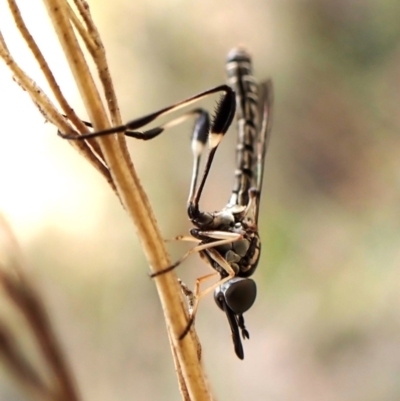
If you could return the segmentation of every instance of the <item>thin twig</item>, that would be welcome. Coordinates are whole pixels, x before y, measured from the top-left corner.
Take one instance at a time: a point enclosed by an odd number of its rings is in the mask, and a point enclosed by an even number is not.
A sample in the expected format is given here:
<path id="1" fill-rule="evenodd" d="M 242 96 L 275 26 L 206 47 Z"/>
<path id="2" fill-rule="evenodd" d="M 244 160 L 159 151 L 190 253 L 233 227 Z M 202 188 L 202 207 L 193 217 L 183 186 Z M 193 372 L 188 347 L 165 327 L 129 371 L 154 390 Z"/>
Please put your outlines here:
<path id="1" fill-rule="evenodd" d="M 97 68 L 98 74 L 103 87 L 103 91 L 107 104 L 111 119 L 112 125 L 121 125 L 122 121 L 114 88 L 107 62 L 104 46 L 97 28 L 91 16 L 89 6 L 87 2 L 82 0 L 73 0 L 86 26 L 87 30 L 83 29 L 84 37 L 90 37 L 90 40 L 83 39 L 90 53 Z M 131 163 L 129 154 L 124 136 L 118 135 L 117 137 L 126 162 Z M 68 13 L 74 12 L 68 3 Z M 76 17 L 72 19 L 73 24 L 78 18 Z M 130 170 L 133 170 L 133 166 L 130 166 Z"/>
<path id="2" fill-rule="evenodd" d="M 88 129 L 82 121 L 76 114 L 63 95 L 48 64 L 39 47 L 27 28 L 24 22 L 17 4 L 16 4 L 15 0 L 7 0 L 12 15 L 18 30 L 19 30 L 27 45 L 31 51 L 46 79 L 57 101 L 61 107 L 64 113 L 67 117 L 75 126 L 79 132 L 84 133 L 88 131 Z M 100 160 L 104 160 L 99 147 L 95 141 L 89 141 L 90 145 L 97 155 Z M 85 152 L 85 157 L 92 158 L 93 156 L 91 151 Z M 70 143 L 73 145 L 78 145 L 80 144 Z"/>
<path id="3" fill-rule="evenodd" d="M 116 191 L 122 203 L 135 225 L 146 256 L 153 272 L 159 271 L 170 265 L 163 240 L 147 197 L 134 170 L 126 148 L 124 136 L 121 134 L 117 136 L 103 137 L 97 140 L 110 176 L 103 173 L 107 180 Z M 187 325 L 187 313 L 179 284 L 174 273 L 157 276 L 155 281 L 165 316 L 170 342 L 183 398 L 191 401 L 212 399 L 200 361 L 200 347 L 193 328 L 181 342 L 178 338 Z M 76 31 L 84 37 L 86 33 L 82 34 L 83 28 L 78 19 L 71 15 L 72 9 L 66 0 L 43 0 L 68 62 L 90 119 L 96 131 L 110 126 L 105 110 L 76 35 Z M 82 0 L 73 0 L 92 40 L 83 40 L 97 67 L 113 125 L 121 122 L 119 111 L 101 39 L 91 17 L 87 3 Z M 72 129 L 45 97 L 43 106 L 41 97 L 34 97 L 28 90 L 37 105 L 51 122 L 56 124 L 62 132 L 68 133 Z M 35 84 L 18 79 L 24 89 Z M 72 29 L 71 20 L 77 29 Z M 4 54 L 0 54 L 4 58 Z"/>
<path id="4" fill-rule="evenodd" d="M 5 62 L 12 72 L 14 76 L 14 80 L 29 94 L 35 104 L 46 120 L 57 126 L 60 131 L 68 133 L 75 132 L 68 122 L 58 111 L 54 105 L 44 92 L 25 72 L 15 61 L 8 49 L 1 33 L 0 34 L 0 56 Z M 108 169 L 97 158 L 88 156 L 88 161 L 105 177 L 108 182 L 112 185 L 111 177 Z M 77 150 L 86 157 L 86 155 L 92 155 L 92 151 L 88 145 L 79 141 L 75 141 Z"/>
<path id="5" fill-rule="evenodd" d="M 82 0 L 73 0 L 80 13 L 86 25 L 88 31 L 93 42 L 97 44 L 92 54 L 93 60 L 97 67 L 100 79 L 103 85 L 105 97 L 111 117 L 111 121 L 113 125 L 121 125 L 122 122 L 120 116 L 118 104 L 106 58 L 105 49 L 98 30 L 91 16 L 89 6 L 87 2 Z"/>
<path id="6" fill-rule="evenodd" d="M 73 380 L 60 346 L 54 333 L 43 303 L 37 293 L 33 288 L 31 283 L 23 277 L 19 280 L 13 280 L 8 276 L 2 276 L 1 283 L 4 291 L 22 313 L 30 326 L 45 359 L 51 371 L 55 373 L 54 378 L 55 382 L 53 391 L 56 396 L 52 399 L 78 401 L 78 397 L 76 387 Z"/>
<path id="7" fill-rule="evenodd" d="M 125 153 L 118 148 L 118 143 L 111 138 L 104 137 L 99 139 L 107 164 L 110 169 L 122 203 L 134 222 L 140 239 L 151 268 L 155 272 L 163 269 L 170 265 L 162 237 L 156 224 L 154 215 L 150 208 L 148 199 L 143 190 L 136 174 L 128 161 L 124 159 Z M 193 335 L 186 336 L 184 340 L 179 341 L 179 336 L 187 325 L 187 316 L 179 285 L 174 274 L 165 274 L 156 279 L 156 284 L 163 308 L 171 341 L 178 357 L 175 363 L 180 369 L 192 401 L 211 399 L 204 373 L 198 357 L 198 345 Z M 47 9 L 76 81 L 88 114 L 93 122 L 95 129 L 103 129 L 108 126 L 98 93 L 95 87 L 77 40 L 67 17 L 65 1 L 59 0 L 44 0 Z"/>
<path id="8" fill-rule="evenodd" d="M 39 369 L 27 359 L 16 339 L 15 335 L 4 322 L 0 321 L 0 353 L 16 379 L 20 381 L 24 388 L 30 390 L 39 400 L 64 401 L 79 401 L 78 392 L 72 375 L 46 312 L 44 304 L 29 278 L 25 274 L 21 265 L 22 259 L 17 241 L 5 219 L 0 214 L 0 287 L 6 297 L 15 308 L 25 319 L 30 329 L 28 332 L 32 334 L 51 375 L 50 380 L 45 380 L 39 373 Z"/>
<path id="9" fill-rule="evenodd" d="M 16 379 L 29 395 L 40 401 L 55 401 L 54 394 L 52 394 L 42 379 L 40 378 L 35 369 L 25 357 L 19 346 L 15 343 L 15 334 L 10 331 L 4 322 L 0 321 L 0 355 L 15 379 Z"/>

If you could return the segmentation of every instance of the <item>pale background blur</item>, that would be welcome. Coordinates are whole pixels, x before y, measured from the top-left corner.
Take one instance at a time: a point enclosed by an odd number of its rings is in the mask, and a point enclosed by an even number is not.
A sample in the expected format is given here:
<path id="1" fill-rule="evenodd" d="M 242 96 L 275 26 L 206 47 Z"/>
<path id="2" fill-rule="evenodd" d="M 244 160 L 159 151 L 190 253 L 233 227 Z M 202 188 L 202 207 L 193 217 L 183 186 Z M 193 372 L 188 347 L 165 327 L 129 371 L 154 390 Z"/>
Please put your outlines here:
<path id="1" fill-rule="evenodd" d="M 234 353 L 227 321 L 210 296 L 202 302 L 196 324 L 203 346 L 204 363 L 218 400 L 329 401 L 392 401 L 400 398 L 400 112 L 400 7 L 397 0 L 341 1 L 218 0 L 93 1 L 89 1 L 104 42 L 124 120 L 133 119 L 225 81 L 224 61 L 228 50 L 241 43 L 253 53 L 255 73 L 259 79 L 274 78 L 275 104 L 273 135 L 268 153 L 260 219 L 263 253 L 255 278 L 259 289 L 258 300 L 245 318 L 252 339 L 244 342 L 245 360 L 239 362 Z M 159 302 L 133 227 L 105 181 L 57 135 L 54 127 L 46 124 L 29 99 L 11 79 L 8 70 L 0 63 L 1 144 L 0 149 L 0 209 L 12 224 L 29 264 L 30 272 L 41 289 L 79 383 L 84 400 L 180 400 Z M 152 202 L 166 239 L 189 230 L 185 206 L 191 170 L 190 123 L 148 144 L 129 140 L 133 159 Z M 30 26 L 73 107 L 86 119 L 72 80 L 40 2 L 20 1 Z M 220 209 L 229 198 L 234 166 L 234 130 L 230 131 L 218 152 L 202 205 L 209 210 Z M 43 85 L 40 74 L 14 30 L 4 1 L 0 5 L 0 28 L 19 62 Z M 188 285 L 197 277 L 209 271 L 194 256 L 177 271 Z M 4 371 L 0 369 L 0 400 L 25 400 Z M 187 244 L 170 245 L 174 260 L 184 252 Z M 212 99 L 204 106 L 214 108 Z"/>

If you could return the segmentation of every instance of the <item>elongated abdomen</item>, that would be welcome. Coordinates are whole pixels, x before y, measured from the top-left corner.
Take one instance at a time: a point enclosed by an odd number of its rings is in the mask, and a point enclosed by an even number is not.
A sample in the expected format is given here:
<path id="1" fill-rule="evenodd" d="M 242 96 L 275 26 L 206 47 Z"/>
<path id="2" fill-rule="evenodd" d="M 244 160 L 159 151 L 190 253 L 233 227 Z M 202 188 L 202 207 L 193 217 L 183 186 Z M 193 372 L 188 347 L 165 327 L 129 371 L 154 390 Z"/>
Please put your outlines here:
<path id="1" fill-rule="evenodd" d="M 236 159 L 235 181 L 231 197 L 229 204 L 247 205 L 249 200 L 248 193 L 249 188 L 255 185 L 254 180 L 255 146 L 258 129 L 258 86 L 252 72 L 251 58 L 248 52 L 242 48 L 235 48 L 228 54 L 227 63 L 228 84 L 235 90 L 237 107 L 236 113 L 237 119 L 237 136 Z"/>

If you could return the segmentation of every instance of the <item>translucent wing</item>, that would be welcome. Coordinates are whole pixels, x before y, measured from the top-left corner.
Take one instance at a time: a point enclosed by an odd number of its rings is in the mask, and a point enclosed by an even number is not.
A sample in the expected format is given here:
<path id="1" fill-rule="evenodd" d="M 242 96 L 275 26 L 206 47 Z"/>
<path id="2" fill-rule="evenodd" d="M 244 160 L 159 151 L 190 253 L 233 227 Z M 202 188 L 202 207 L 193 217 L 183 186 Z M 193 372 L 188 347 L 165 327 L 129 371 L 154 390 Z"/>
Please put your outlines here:
<path id="1" fill-rule="evenodd" d="M 257 148 L 257 156 L 255 168 L 255 173 L 257 193 L 258 193 L 256 211 L 256 222 L 258 221 L 259 207 L 260 199 L 262 188 L 266 151 L 269 143 L 272 123 L 273 88 L 271 79 L 259 84 L 259 102 L 260 130 L 258 135 Z"/>

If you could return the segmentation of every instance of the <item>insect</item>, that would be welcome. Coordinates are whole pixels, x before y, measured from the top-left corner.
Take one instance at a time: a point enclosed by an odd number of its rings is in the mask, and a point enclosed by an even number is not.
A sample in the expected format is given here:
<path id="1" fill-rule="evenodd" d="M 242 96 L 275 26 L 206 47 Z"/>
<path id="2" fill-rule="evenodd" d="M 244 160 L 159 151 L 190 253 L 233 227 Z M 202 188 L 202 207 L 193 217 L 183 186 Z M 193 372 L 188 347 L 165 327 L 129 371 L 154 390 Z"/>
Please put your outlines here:
<path id="1" fill-rule="evenodd" d="M 243 314 L 250 309 L 256 298 L 257 291 L 255 282 L 249 277 L 254 273 L 260 257 L 261 243 L 257 225 L 260 205 L 265 156 L 270 134 L 271 123 L 272 89 L 271 80 L 258 84 L 253 76 L 250 54 L 242 47 L 233 49 L 228 55 L 226 67 L 229 85 L 221 85 L 205 91 L 199 94 L 123 125 L 100 131 L 87 133 L 79 136 L 59 133 L 62 138 L 80 140 L 118 133 L 123 133 L 127 136 L 145 140 L 153 139 L 169 128 L 180 123 L 188 118 L 196 118 L 192 138 L 192 152 L 194 160 L 187 207 L 187 215 L 194 226 L 190 231 L 191 236 L 181 236 L 176 239 L 192 241 L 197 244 L 175 263 L 162 271 L 153 274 L 152 277 L 166 273 L 176 267 L 191 254 L 198 253 L 204 262 L 212 268 L 213 273 L 196 279 L 194 294 L 186 287 L 182 287 L 184 293 L 190 296 L 191 317 L 185 330 L 180 337 L 181 340 L 188 332 L 193 323 L 200 299 L 212 291 L 218 307 L 225 312 L 230 326 L 235 352 L 239 359 L 245 359 L 241 338 L 249 340 L 249 333 L 246 329 Z M 236 168 L 234 186 L 228 203 L 221 211 L 207 212 L 201 210 L 199 203 L 217 149 L 233 120 L 236 113 L 237 124 Z M 196 108 L 160 126 L 144 131 L 137 131 L 161 116 L 188 106 L 214 93 L 222 93 L 211 122 L 207 111 L 201 108 Z M 200 284 L 216 275 L 220 280 L 200 293 Z M 209 150 L 202 176 L 199 183 L 201 157 L 207 147 L 207 141 Z"/>

